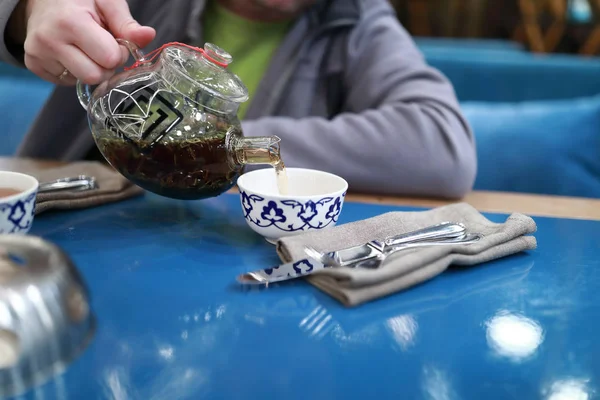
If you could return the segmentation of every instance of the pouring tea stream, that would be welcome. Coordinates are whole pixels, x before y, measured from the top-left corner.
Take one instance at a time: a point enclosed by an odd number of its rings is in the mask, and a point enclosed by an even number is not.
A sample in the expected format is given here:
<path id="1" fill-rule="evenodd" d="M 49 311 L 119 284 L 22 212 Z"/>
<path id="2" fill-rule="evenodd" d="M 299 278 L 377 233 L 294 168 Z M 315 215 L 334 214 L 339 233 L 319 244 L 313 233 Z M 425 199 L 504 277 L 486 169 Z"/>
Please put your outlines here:
<path id="1" fill-rule="evenodd" d="M 147 190 L 166 197 L 189 200 L 195 200 L 218 196 L 233 187 L 246 165 L 269 165 L 274 168 L 280 194 L 287 194 L 287 178 L 280 152 L 280 138 L 276 136 L 244 137 L 237 113 L 240 105 L 249 99 L 248 90 L 239 77 L 226 69 L 233 59 L 227 52 L 213 44 L 207 43 L 203 49 L 179 43 L 168 43 L 146 55 L 133 43 L 123 39 L 117 39 L 118 43 L 126 47 L 135 59 L 134 64 L 93 89 L 81 82 L 77 81 L 77 93 L 81 104 L 87 112 L 90 129 L 98 149 L 111 166 L 130 181 Z"/>

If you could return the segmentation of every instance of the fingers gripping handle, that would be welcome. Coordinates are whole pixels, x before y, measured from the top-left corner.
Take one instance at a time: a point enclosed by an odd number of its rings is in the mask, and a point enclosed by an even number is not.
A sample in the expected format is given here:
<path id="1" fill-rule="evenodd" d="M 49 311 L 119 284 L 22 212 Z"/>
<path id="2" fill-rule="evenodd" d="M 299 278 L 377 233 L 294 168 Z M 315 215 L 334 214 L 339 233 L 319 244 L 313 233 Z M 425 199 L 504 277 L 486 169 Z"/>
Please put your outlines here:
<path id="1" fill-rule="evenodd" d="M 144 53 L 141 50 L 136 44 L 127 40 L 118 38 L 115 40 L 121 45 L 127 48 L 131 54 L 134 58 L 136 62 L 140 62 L 144 61 L 145 57 Z"/>
<path id="2" fill-rule="evenodd" d="M 92 91 L 89 85 L 85 84 L 78 79 L 76 86 L 77 94 L 79 101 L 83 108 L 87 110 L 89 104 L 91 100 L 92 95 Z M 127 48 L 136 61 L 136 62 L 140 62 L 144 61 L 145 54 L 140 50 L 138 46 L 132 42 L 124 39 L 116 38 L 115 40 L 121 45 Z"/>

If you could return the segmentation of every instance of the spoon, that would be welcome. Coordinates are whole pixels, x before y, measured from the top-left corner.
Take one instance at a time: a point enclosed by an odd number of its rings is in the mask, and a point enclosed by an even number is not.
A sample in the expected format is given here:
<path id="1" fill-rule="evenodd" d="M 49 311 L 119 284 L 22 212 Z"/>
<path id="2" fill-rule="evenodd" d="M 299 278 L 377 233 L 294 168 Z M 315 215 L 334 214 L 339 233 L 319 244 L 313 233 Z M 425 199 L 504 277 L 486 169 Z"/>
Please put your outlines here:
<path id="1" fill-rule="evenodd" d="M 378 269 L 389 256 L 403 250 L 418 247 L 433 246 L 456 245 L 466 245 L 478 242 L 483 237 L 479 234 L 467 234 L 463 237 L 455 238 L 409 242 L 404 244 L 388 248 L 386 251 L 379 253 L 368 258 L 362 258 L 350 263 L 340 264 L 333 253 L 322 253 L 311 247 L 305 247 L 305 253 L 311 257 L 316 259 L 324 265 L 330 267 L 340 267 Z"/>
<path id="2" fill-rule="evenodd" d="M 390 250 L 396 247 L 415 242 L 452 239 L 458 239 L 463 238 L 466 234 L 466 228 L 462 223 L 448 222 L 444 222 L 386 238 L 382 240 L 375 240 L 359 245 L 329 253 L 330 257 L 333 257 L 340 266 L 344 266 L 354 264 L 359 261 L 370 259 L 379 254 Z"/>
<path id="3" fill-rule="evenodd" d="M 389 256 L 397 253 L 403 250 L 419 247 L 432 246 L 464 245 L 472 244 L 478 242 L 482 236 L 478 234 L 467 234 L 465 237 L 452 239 L 433 241 L 425 241 L 408 243 L 403 245 L 394 247 L 370 259 L 358 261 L 358 262 L 348 266 L 352 268 L 356 268 L 377 269 L 381 267 Z"/>

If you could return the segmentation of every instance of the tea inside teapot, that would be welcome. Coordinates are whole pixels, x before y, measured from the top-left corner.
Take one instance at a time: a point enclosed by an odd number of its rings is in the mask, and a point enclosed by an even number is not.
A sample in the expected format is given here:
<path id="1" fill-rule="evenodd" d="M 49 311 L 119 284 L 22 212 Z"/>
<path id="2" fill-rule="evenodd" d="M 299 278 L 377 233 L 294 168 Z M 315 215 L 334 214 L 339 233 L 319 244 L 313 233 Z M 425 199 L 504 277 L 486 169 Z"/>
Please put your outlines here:
<path id="1" fill-rule="evenodd" d="M 231 163 L 228 159 L 227 149 L 225 145 L 226 132 L 216 132 L 204 138 L 193 138 L 169 142 L 160 142 L 152 146 L 145 147 L 135 143 L 134 145 L 121 139 L 105 136 L 98 139 L 97 144 L 99 149 L 110 164 L 114 166 L 128 179 L 143 188 L 163 196 L 182 199 L 198 199 L 216 196 L 232 187 L 242 170 L 242 166 Z"/>
<path id="2" fill-rule="evenodd" d="M 182 199 L 199 199 L 217 196 L 232 187 L 246 164 L 266 164 L 274 166 L 283 191 L 287 191 L 285 173 L 279 147 L 280 139 L 276 136 L 244 138 L 237 114 L 238 106 L 249 98 L 247 89 L 238 77 L 226 69 L 232 57 L 217 46 L 208 44 L 202 49 L 177 43 L 168 44 L 145 56 L 130 42 L 119 39 L 136 58 L 136 64 L 98 86 L 91 95 L 89 87 L 78 82 L 78 94 L 82 105 L 87 109 L 91 130 L 98 148 L 107 161 L 126 178 L 145 189 L 166 197 Z"/>

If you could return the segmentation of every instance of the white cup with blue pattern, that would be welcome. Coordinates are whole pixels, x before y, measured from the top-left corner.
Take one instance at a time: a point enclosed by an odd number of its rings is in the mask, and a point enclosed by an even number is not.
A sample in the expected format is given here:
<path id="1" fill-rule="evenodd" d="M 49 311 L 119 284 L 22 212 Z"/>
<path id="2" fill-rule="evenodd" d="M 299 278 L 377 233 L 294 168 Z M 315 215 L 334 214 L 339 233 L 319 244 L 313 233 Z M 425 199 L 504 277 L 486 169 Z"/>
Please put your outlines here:
<path id="1" fill-rule="evenodd" d="M 271 168 L 265 168 L 247 172 L 238 178 L 237 183 L 240 193 L 241 204 L 244 217 L 250 228 L 262 236 L 269 242 L 274 244 L 279 238 L 298 234 L 309 231 L 314 231 L 331 228 L 336 225 L 341 212 L 348 187 L 348 183 L 342 178 L 333 174 L 317 170 L 298 168 L 287 168 L 288 186 L 288 194 L 279 194 L 275 170 Z"/>
<path id="2" fill-rule="evenodd" d="M 34 217 L 36 200 L 39 184 L 38 179 L 26 174 L 8 171 L 0 171 L 0 234 L 19 234 L 23 235 L 28 233 L 32 225 Z"/>

